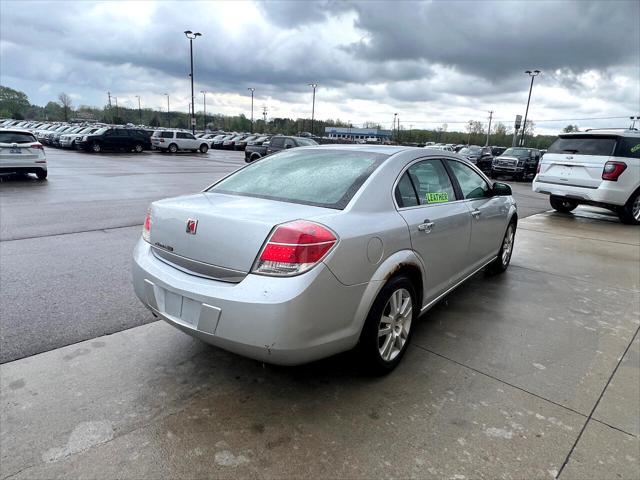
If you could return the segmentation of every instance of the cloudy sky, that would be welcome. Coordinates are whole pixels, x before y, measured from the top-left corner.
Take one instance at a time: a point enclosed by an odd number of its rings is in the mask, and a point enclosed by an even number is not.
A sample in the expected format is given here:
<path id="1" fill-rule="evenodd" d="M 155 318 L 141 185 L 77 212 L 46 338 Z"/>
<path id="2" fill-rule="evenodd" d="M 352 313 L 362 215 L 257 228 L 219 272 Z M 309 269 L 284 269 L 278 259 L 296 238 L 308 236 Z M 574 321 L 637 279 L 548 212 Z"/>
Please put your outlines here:
<path id="1" fill-rule="evenodd" d="M 170 94 L 172 109 L 187 111 L 190 98 L 188 43 L 182 32 L 187 29 L 204 33 L 194 43 L 196 92 L 207 90 L 207 112 L 251 114 L 247 86 L 256 88 L 256 112 L 266 105 L 270 116 L 310 117 L 311 102 L 310 82 L 317 82 L 316 118 L 339 118 L 357 125 L 370 120 L 389 128 L 397 111 L 403 126 L 432 128 L 447 122 L 449 130 L 463 130 L 468 119 L 486 121 L 490 109 L 496 119 L 510 125 L 515 115 L 524 113 L 529 84 L 525 69 L 539 69 L 543 72 L 535 81 L 530 114 L 538 133 L 551 133 L 571 122 L 582 127 L 627 126 L 628 120 L 567 120 L 574 119 L 640 115 L 640 4 L 639 0 L 587 1 L 438 1 L 408 2 L 320 0 L 275 2 L 209 1 L 189 2 L 157 1 L 123 2 L 61 1 L 49 2 L 2 0 L 0 4 L 0 84 L 25 91 L 33 103 L 44 104 L 64 91 L 72 97 L 75 105 L 105 105 L 108 91 L 117 96 L 119 105 L 137 106 L 137 94 L 145 107 L 166 108 L 165 92 Z M 202 109 L 202 94 L 197 94 L 197 111 Z"/>

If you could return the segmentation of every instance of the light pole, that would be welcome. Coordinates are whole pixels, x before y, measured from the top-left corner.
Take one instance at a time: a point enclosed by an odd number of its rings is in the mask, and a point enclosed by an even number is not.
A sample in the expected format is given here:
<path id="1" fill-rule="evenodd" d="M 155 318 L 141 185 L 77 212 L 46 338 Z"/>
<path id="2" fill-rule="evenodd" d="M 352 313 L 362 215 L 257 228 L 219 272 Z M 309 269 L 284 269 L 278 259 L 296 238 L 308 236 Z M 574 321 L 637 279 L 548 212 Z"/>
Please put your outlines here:
<path id="1" fill-rule="evenodd" d="M 170 98 L 168 93 L 164 93 L 164 94 L 167 98 L 167 123 L 169 129 L 170 127 Z"/>
<path id="2" fill-rule="evenodd" d="M 254 94 L 255 88 L 251 87 L 248 87 L 250 88 L 246 88 L 251 92 L 251 133 L 255 132 L 254 131 Z"/>
<path id="3" fill-rule="evenodd" d="M 139 119 L 139 125 L 142 125 L 142 118 L 141 107 L 141 103 L 140 96 L 138 95 L 134 96 L 138 99 Z"/>
<path id="4" fill-rule="evenodd" d="M 117 97 L 113 96 L 112 97 L 115 101 L 116 115 L 116 119 L 120 120 L 119 119 L 119 111 Z"/>
<path id="5" fill-rule="evenodd" d="M 185 36 L 189 39 L 190 43 L 190 59 L 191 71 L 190 75 L 191 83 L 191 105 L 194 106 L 194 88 L 193 65 L 193 40 L 202 34 L 198 32 L 193 33 L 192 31 L 188 30 L 184 32 Z M 195 134 L 195 118 L 193 112 L 194 108 L 192 108 L 191 119 L 192 133 Z"/>
<path id="6" fill-rule="evenodd" d="M 398 113 L 394 113 L 394 118 L 392 131 L 393 139 L 397 141 L 396 124 L 396 120 Z"/>
<path id="7" fill-rule="evenodd" d="M 201 92 L 203 95 L 204 116 L 203 123 L 203 130 L 206 134 L 206 128 L 207 130 L 206 124 L 207 126 L 206 117 L 206 91 L 201 91 Z"/>
<path id="8" fill-rule="evenodd" d="M 315 103 L 315 97 L 316 89 L 318 85 L 317 83 L 309 83 L 308 86 L 311 86 L 313 90 L 312 109 L 311 130 L 311 134 L 314 135 L 314 123 Z"/>
<path id="9" fill-rule="evenodd" d="M 528 112 L 531 96 L 534 78 L 542 72 L 540 70 L 536 70 L 532 71 L 528 70 L 524 72 L 531 76 L 531 80 L 527 103 L 524 120 L 522 128 L 521 140 L 520 145 L 524 147 L 524 143 L 526 131 L 526 124 Z"/>

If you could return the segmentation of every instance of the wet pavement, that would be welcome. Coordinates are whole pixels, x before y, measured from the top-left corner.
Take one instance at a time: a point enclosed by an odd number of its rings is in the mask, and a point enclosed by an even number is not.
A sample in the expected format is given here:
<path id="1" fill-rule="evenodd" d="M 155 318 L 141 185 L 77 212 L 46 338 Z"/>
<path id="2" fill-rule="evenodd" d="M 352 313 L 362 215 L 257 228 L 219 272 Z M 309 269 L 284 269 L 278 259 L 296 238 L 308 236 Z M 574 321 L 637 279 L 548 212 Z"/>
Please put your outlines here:
<path id="1" fill-rule="evenodd" d="M 520 220 L 511 268 L 503 276 L 487 277 L 480 273 L 456 290 L 417 323 L 412 345 L 397 370 L 382 379 L 362 376 L 349 353 L 301 367 L 287 368 L 266 365 L 205 345 L 162 322 L 154 322 L 0 365 L 0 471 L 2 478 L 249 478 L 388 478 L 532 478 L 640 478 L 640 377 L 638 328 L 640 324 L 640 231 L 620 224 L 612 216 L 593 209 L 577 209 L 575 216 L 545 213 Z M 80 308 L 73 321 L 85 319 Z"/>

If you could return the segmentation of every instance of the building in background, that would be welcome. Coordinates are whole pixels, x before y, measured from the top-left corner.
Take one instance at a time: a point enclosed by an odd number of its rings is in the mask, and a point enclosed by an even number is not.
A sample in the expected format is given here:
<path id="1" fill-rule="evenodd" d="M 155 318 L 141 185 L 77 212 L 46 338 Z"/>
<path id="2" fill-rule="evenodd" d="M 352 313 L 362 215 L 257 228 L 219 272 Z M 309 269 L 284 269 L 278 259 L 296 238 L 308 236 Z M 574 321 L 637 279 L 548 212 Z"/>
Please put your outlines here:
<path id="1" fill-rule="evenodd" d="M 338 127 L 325 127 L 325 136 L 334 139 L 347 139 L 355 141 L 372 141 L 374 138 L 376 142 L 383 142 L 391 140 L 391 131 L 374 128 L 360 128 Z"/>

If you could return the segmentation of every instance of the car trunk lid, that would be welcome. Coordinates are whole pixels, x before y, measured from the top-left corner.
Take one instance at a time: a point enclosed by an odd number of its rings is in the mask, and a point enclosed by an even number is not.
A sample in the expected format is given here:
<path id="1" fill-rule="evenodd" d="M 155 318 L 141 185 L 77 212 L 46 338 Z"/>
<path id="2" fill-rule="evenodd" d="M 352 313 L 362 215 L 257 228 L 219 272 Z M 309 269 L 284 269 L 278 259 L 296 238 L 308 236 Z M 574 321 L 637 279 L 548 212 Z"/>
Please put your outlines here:
<path id="1" fill-rule="evenodd" d="M 198 265 L 202 266 L 201 273 L 205 271 L 211 272 L 211 266 L 227 269 L 239 274 L 245 274 L 250 271 L 256 257 L 269 234 L 275 225 L 298 219 L 312 220 L 330 214 L 335 214 L 335 210 L 326 208 L 236 195 L 205 192 L 188 196 L 154 202 L 151 211 L 152 225 L 150 235 L 150 242 L 160 257 L 173 263 L 184 266 L 186 270 L 193 270 L 198 273 Z"/>

